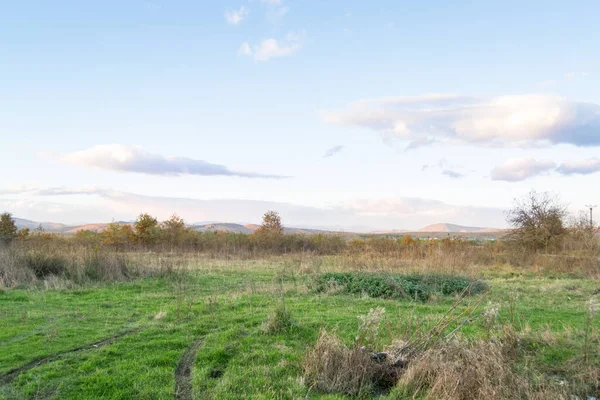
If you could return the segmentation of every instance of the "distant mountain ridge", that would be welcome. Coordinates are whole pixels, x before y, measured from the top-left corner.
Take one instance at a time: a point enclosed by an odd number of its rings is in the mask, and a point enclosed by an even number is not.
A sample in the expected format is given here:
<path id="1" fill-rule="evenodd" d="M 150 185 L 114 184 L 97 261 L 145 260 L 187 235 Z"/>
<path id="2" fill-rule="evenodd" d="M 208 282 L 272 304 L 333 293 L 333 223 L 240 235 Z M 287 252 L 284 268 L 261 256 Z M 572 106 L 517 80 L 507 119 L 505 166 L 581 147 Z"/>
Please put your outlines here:
<path id="1" fill-rule="evenodd" d="M 18 229 L 27 228 L 31 230 L 37 229 L 41 227 L 44 230 L 54 232 L 58 232 L 62 233 L 65 230 L 69 228 L 69 226 L 64 224 L 51 222 L 38 222 L 25 219 L 21 218 L 13 218 Z"/>
<path id="2" fill-rule="evenodd" d="M 52 222 L 39 222 L 21 218 L 14 218 L 16 224 L 19 229 L 24 228 L 28 228 L 34 230 L 40 227 L 47 232 L 71 235 L 83 230 L 87 230 L 95 232 L 103 232 L 110 223 L 94 223 L 78 225 L 70 225 Z M 382 230 L 367 232 L 373 234 L 390 234 L 401 235 L 405 233 L 499 233 L 506 230 L 496 228 L 464 226 L 455 224 L 445 223 L 439 223 L 430 225 L 415 231 L 399 229 Z M 226 232 L 250 234 L 261 226 L 257 224 L 246 224 L 215 222 L 208 223 L 197 223 L 188 226 L 197 231 L 202 232 L 219 231 Z M 334 230 L 288 227 L 284 227 L 284 233 L 291 233 L 315 234 L 322 233 L 337 233 L 351 236 L 354 232 L 341 232 Z M 122 224 L 132 224 L 132 221 L 117 221 Z"/>
<path id="3" fill-rule="evenodd" d="M 418 230 L 418 232 L 427 232 L 460 233 L 487 233 L 502 232 L 503 229 L 484 227 L 477 227 L 465 226 L 447 223 L 439 223 L 437 224 L 432 224 Z"/>
<path id="4" fill-rule="evenodd" d="M 48 222 L 40 222 L 19 218 L 13 218 L 18 229 L 26 228 L 33 230 L 37 229 L 41 227 L 44 231 L 52 233 L 59 233 L 67 235 L 71 235 L 75 234 L 79 231 L 86 230 L 96 232 L 103 232 L 110 223 L 94 223 L 78 225 L 68 225 L 60 223 Z M 214 222 L 211 223 L 190 225 L 189 227 L 200 232 L 218 231 L 225 232 L 250 234 L 261 226 L 257 224 L 245 224 Z M 302 233 L 306 234 L 327 233 L 332 233 L 332 231 L 291 227 L 284 227 L 284 233 Z M 131 224 L 133 222 L 117 221 L 122 224 Z"/>

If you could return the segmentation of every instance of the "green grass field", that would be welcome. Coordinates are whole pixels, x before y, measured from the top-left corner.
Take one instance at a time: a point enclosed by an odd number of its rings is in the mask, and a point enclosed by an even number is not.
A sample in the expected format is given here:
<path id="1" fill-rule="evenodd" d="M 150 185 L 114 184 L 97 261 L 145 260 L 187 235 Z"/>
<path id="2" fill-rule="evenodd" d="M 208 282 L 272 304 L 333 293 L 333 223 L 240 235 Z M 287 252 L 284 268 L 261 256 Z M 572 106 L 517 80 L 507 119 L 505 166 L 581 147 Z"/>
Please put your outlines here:
<path id="1" fill-rule="evenodd" d="M 382 347 L 415 330 L 432 326 L 455 303 L 456 295 L 434 295 L 426 301 L 374 298 L 361 294 L 314 293 L 311 283 L 312 275 L 295 272 L 279 260 L 259 262 L 230 262 L 196 266 L 191 271 L 168 277 L 81 287 L 45 289 L 41 288 L 0 289 L 0 399 L 159 399 L 185 398 L 202 399 L 287 399 L 310 398 L 337 399 L 346 397 L 339 394 L 325 394 L 309 389 L 303 382 L 303 361 L 308 350 L 314 345 L 322 328 L 335 332 L 350 345 L 358 331 L 358 317 L 381 305 L 386 311 L 377 342 Z M 510 324 L 529 338 L 515 368 L 533 368 L 541 379 L 558 382 L 574 375 L 584 365 L 599 369 L 598 318 L 593 322 L 591 345 L 584 362 L 585 329 L 587 316 L 586 302 L 600 291 L 600 283 L 594 280 L 527 277 L 487 277 L 490 290 L 482 304 L 497 303 L 501 306 L 497 325 Z M 262 325 L 272 311 L 283 302 L 295 321 L 287 331 L 274 334 L 263 333 Z M 479 318 L 464 325 L 461 335 L 467 340 L 491 335 Z M 400 398 L 399 391 L 379 394 L 381 398 Z M 467 302 L 474 302 L 478 296 L 472 296 Z"/>

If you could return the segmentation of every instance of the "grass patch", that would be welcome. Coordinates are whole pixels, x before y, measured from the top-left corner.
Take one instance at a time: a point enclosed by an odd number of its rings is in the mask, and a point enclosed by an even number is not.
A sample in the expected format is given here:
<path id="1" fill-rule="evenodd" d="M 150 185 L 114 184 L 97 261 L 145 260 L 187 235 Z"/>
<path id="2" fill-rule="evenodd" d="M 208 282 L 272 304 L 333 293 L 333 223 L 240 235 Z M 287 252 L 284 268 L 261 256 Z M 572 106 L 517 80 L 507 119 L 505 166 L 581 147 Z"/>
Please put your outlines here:
<path id="1" fill-rule="evenodd" d="M 42 398 L 47 399 L 174 399 L 175 370 L 186 350 L 200 338 L 204 343 L 196 355 L 190 378 L 194 399 L 349 399 L 359 393 L 365 398 L 377 395 L 379 399 L 410 398 L 417 392 L 424 398 L 441 378 L 427 373 L 441 374 L 445 371 L 433 370 L 436 364 L 420 365 L 412 380 L 403 382 L 402 392 L 395 386 L 386 394 L 386 369 L 363 377 L 350 373 L 346 377 L 319 378 L 319 391 L 308 375 L 307 356 L 316 346 L 323 328 L 329 335 L 320 342 L 334 341 L 336 354 L 315 353 L 313 360 L 323 357 L 343 366 L 346 359 L 375 370 L 382 366 L 379 360 L 364 356 L 395 346 L 394 341 L 411 333 L 431 331 L 457 301 L 457 295 L 444 296 L 440 284 L 426 302 L 412 301 L 414 297 L 399 298 L 369 297 L 346 293 L 333 296 L 315 295 L 311 274 L 290 274 L 290 268 L 301 267 L 276 257 L 272 260 L 199 260 L 189 269 L 176 276 L 162 275 L 115 281 L 93 281 L 85 277 L 86 286 L 4 288 L 0 293 L 0 376 L 42 357 L 49 357 L 48 362 L 27 370 L 5 385 L 0 385 L 0 399 Z M 586 304 L 598 289 L 598 281 L 585 279 L 522 278 L 487 280 L 492 289 L 475 315 L 480 313 L 488 302 L 499 305 L 498 315 L 485 326 L 480 318 L 475 318 L 463 327 L 459 349 L 447 348 L 449 356 L 444 359 L 437 346 L 428 357 L 448 363 L 447 372 L 455 377 L 471 364 L 454 369 L 453 357 L 498 350 L 478 347 L 477 342 L 496 342 L 502 327 L 507 324 L 514 327 L 518 340 L 502 349 L 513 352 L 502 356 L 511 363 L 512 370 L 531 381 L 533 394 L 549 386 L 544 384 L 566 382 L 570 394 L 584 398 L 598 394 L 600 359 L 598 350 L 599 318 L 589 317 Z M 274 326 L 289 326 L 284 314 L 296 321 L 298 329 L 277 330 L 275 334 L 264 334 L 265 321 L 277 321 Z M 471 296 L 455 308 L 456 318 L 475 303 L 480 296 Z M 132 332 L 102 346 L 89 345 L 123 332 Z M 141 261 L 158 263 L 157 254 L 137 255 Z M 324 262 L 321 267 L 325 271 L 335 270 L 336 265 Z M 587 330 L 589 343 L 586 362 L 583 357 Z M 132 274 L 139 263 L 127 265 L 127 275 Z M 454 329 L 456 323 L 449 323 L 442 336 Z M 570 389 L 578 378 L 581 390 Z M 349 381 L 350 389 L 337 386 Z M 115 272 L 123 271 L 115 260 Z M 277 311 L 285 300 L 285 312 Z M 75 352 L 71 350 L 83 346 L 84 350 Z"/>
<path id="2" fill-rule="evenodd" d="M 459 276 L 441 275 L 411 275 L 364 273 L 326 273 L 319 276 L 314 284 L 314 291 L 318 293 L 327 292 L 332 292 L 352 294 L 366 294 L 370 297 L 376 298 L 399 299 L 411 299 L 426 301 L 434 294 L 449 295 L 460 294 L 468 289 L 468 294 L 475 294 L 483 292 L 488 289 L 488 285 L 482 281 Z"/>
<path id="3" fill-rule="evenodd" d="M 286 308 L 285 304 L 282 300 L 282 302 L 276 306 L 263 323 L 261 327 L 263 332 L 267 334 L 276 334 L 286 332 L 298 327 L 297 323 Z"/>

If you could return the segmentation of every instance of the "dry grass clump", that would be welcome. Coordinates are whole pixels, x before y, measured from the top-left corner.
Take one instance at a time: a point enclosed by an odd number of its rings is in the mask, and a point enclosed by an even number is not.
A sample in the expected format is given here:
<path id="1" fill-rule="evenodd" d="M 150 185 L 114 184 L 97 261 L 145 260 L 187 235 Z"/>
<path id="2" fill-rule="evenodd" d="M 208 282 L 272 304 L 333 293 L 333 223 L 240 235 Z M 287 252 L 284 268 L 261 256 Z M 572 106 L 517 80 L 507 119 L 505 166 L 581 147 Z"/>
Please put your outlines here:
<path id="1" fill-rule="evenodd" d="M 14 287 L 20 284 L 32 282 L 36 280 L 35 272 L 29 268 L 23 268 L 21 257 L 15 252 L 5 248 L 0 248 L 0 288 L 5 287 Z"/>
<path id="2" fill-rule="evenodd" d="M 154 254 L 116 252 L 115 251 L 80 248 L 76 249 L 53 247 L 28 248 L 14 246 L 0 249 L 0 287 L 15 287 L 21 285 L 35 285 L 39 284 L 47 287 L 45 281 L 52 281 L 52 287 L 59 287 L 58 280 L 70 284 L 81 284 L 89 282 L 107 281 L 111 282 L 128 280 L 141 277 L 173 275 L 177 270 L 175 262 L 167 257 L 160 257 Z"/>
<path id="3" fill-rule="evenodd" d="M 386 353 L 374 353 L 363 347 L 348 347 L 334 334 L 321 330 L 321 334 L 314 347 L 306 356 L 304 366 L 304 379 L 308 388 L 324 393 L 335 393 L 361 397 L 389 391 L 392 398 L 414 398 L 451 400 L 524 399 L 568 399 L 568 385 L 538 383 L 527 373 L 515 371 L 516 342 L 498 340 L 469 342 L 462 340 L 453 340 L 449 342 L 440 342 L 420 353 L 414 354 L 409 358 L 396 359 L 389 356 L 397 351 L 406 352 L 406 342 L 401 342 L 402 349 L 388 348 Z"/>
<path id="4" fill-rule="evenodd" d="M 307 354 L 304 365 L 304 376 L 306 384 L 312 389 L 327 393 L 341 393 L 352 396 L 368 395 L 388 390 L 396 384 L 403 363 L 397 362 L 385 353 L 377 353 L 372 350 L 377 346 L 379 331 L 385 309 L 378 306 L 376 309 L 371 309 L 368 314 L 359 317 L 358 333 L 351 348 L 347 346 L 335 335 L 322 330 L 314 348 Z"/>
<path id="5" fill-rule="evenodd" d="M 378 391 L 387 390 L 395 384 L 398 378 L 399 367 L 388 361 L 379 361 L 373 358 L 372 354 L 364 347 L 355 346 L 351 348 L 342 343 L 335 334 L 330 334 L 322 330 L 315 346 L 307 355 L 304 365 L 304 376 L 306 385 L 312 389 L 325 393 L 339 393 L 352 396 L 368 395 Z"/>
<path id="6" fill-rule="evenodd" d="M 412 360 L 401 376 L 398 383 L 398 394 L 431 399 L 463 400 L 478 399 L 564 399 L 569 398 L 563 388 L 546 386 L 535 387 L 527 376 L 515 372 L 513 368 L 513 361 L 510 355 L 513 351 L 500 341 L 480 341 L 469 343 L 462 341 L 453 341 L 449 343 L 439 344 L 427 350 Z"/>
<path id="7" fill-rule="evenodd" d="M 471 302 L 462 311 L 457 307 L 465 302 L 464 294 L 433 327 L 424 332 L 408 332 L 407 340 L 396 340 L 381 353 L 373 349 L 383 348 L 377 337 L 384 310 L 379 308 L 362 317 L 357 336 L 352 346 L 347 346 L 335 335 L 322 330 L 316 345 L 306 354 L 304 366 L 304 379 L 308 387 L 321 392 L 363 397 L 391 390 L 390 397 L 400 399 L 411 398 L 456 400 L 485 399 L 568 399 L 575 394 L 585 396 L 598 390 L 595 384 L 600 369 L 594 366 L 569 373 L 567 379 L 554 382 L 545 374 L 522 363 L 530 346 L 526 344 L 532 340 L 530 332 L 517 333 L 512 325 L 497 326 L 498 305 L 490 302 L 479 314 L 475 315 L 485 296 Z M 480 318 L 487 334 L 484 339 L 469 342 L 457 335 L 466 322 Z M 542 338 L 552 333 L 547 331 L 540 334 Z"/>

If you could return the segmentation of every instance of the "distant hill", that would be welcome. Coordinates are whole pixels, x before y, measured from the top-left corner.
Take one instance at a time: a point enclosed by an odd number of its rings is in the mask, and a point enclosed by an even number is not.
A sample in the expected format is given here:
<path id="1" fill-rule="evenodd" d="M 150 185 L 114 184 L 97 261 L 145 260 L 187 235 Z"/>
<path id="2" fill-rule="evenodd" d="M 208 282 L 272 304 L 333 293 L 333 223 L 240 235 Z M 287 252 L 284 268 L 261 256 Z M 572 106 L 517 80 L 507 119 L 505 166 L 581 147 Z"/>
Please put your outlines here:
<path id="1" fill-rule="evenodd" d="M 197 225 L 193 225 L 191 229 L 202 232 L 213 231 L 220 231 L 236 233 L 243 233 L 247 234 L 251 233 L 255 230 L 254 226 L 250 225 L 244 225 L 232 223 L 208 223 L 210 224 Z"/>
<path id="2" fill-rule="evenodd" d="M 438 232 L 449 233 L 487 233 L 502 232 L 502 229 L 482 227 L 473 227 L 458 225 L 447 223 L 439 223 L 437 224 L 432 224 L 418 230 L 418 232 L 433 232 L 440 233 Z"/>
<path id="3" fill-rule="evenodd" d="M 31 230 L 39 229 L 40 225 L 44 231 L 51 233 L 59 233 L 68 235 L 77 233 L 78 231 L 85 230 L 96 232 L 103 232 L 109 224 L 107 223 L 100 223 L 77 225 L 68 225 L 60 223 L 50 222 L 40 222 L 19 218 L 13 218 L 18 229 L 27 228 Z M 131 222 L 118 221 L 122 224 L 131 224 Z"/>
<path id="4" fill-rule="evenodd" d="M 250 234 L 260 227 L 260 225 L 254 224 L 244 224 L 246 225 L 231 223 L 208 223 L 210 224 L 192 225 L 192 229 L 202 232 L 213 231 L 222 231 L 226 232 Z M 290 234 L 297 233 L 309 234 L 329 233 L 333 233 L 335 232 L 324 230 L 289 227 L 284 227 L 284 233 Z"/>
<path id="5" fill-rule="evenodd" d="M 70 227 L 62 233 L 69 234 L 75 234 L 80 231 L 85 230 L 86 230 L 94 232 L 103 232 L 109 224 L 107 223 L 97 223 L 93 224 L 87 224 Z"/>
<path id="6" fill-rule="evenodd" d="M 80 231 L 85 230 L 96 232 L 103 232 L 110 223 L 94 223 L 78 225 L 68 225 L 60 223 L 46 222 L 40 222 L 19 218 L 14 218 L 17 228 L 28 228 L 33 231 L 41 226 L 44 231 L 52 233 L 59 233 L 67 235 L 73 235 Z M 203 224 L 196 224 L 189 226 L 193 229 L 200 232 L 219 231 L 226 232 L 250 234 L 260 227 L 260 225 L 254 224 L 245 224 L 245 225 L 233 223 L 212 222 Z M 335 232 L 324 230 L 299 228 L 291 227 L 284 227 L 284 233 L 302 233 L 306 234 L 331 233 Z M 121 224 L 132 224 L 132 221 L 117 221 Z"/>
<path id="7" fill-rule="evenodd" d="M 58 232 L 62 233 L 70 227 L 64 224 L 51 222 L 38 222 L 20 218 L 13 218 L 18 229 L 27 228 L 31 230 L 35 230 L 41 226 L 44 230 L 52 232 Z"/>
<path id="8" fill-rule="evenodd" d="M 406 234 L 410 234 L 420 237 L 431 237 L 430 233 L 442 234 L 440 233 L 471 234 L 476 235 L 489 234 L 497 236 L 506 230 L 493 228 L 465 226 L 447 223 L 440 223 L 429 225 L 417 231 L 410 231 L 398 229 L 383 230 L 371 232 L 369 234 L 378 234 L 400 236 Z M 103 232 L 109 224 L 107 223 L 96 223 L 77 225 L 68 225 L 60 223 L 48 222 L 38 222 L 20 218 L 14 218 L 18 228 L 27 228 L 34 230 L 41 226 L 45 231 L 55 233 L 60 233 L 68 235 L 72 235 L 82 230 L 87 230 L 95 232 Z M 254 224 L 245 224 L 214 222 L 207 223 L 197 223 L 189 226 L 195 230 L 201 232 L 219 231 L 226 232 L 250 234 L 260 227 L 260 225 Z M 346 232 L 338 232 L 331 230 L 289 227 L 284 227 L 284 232 L 289 234 L 298 233 L 309 235 L 313 234 L 334 233 L 346 236 L 351 236 L 358 235 L 358 233 Z M 122 224 L 132 224 L 132 221 L 118 221 Z"/>

